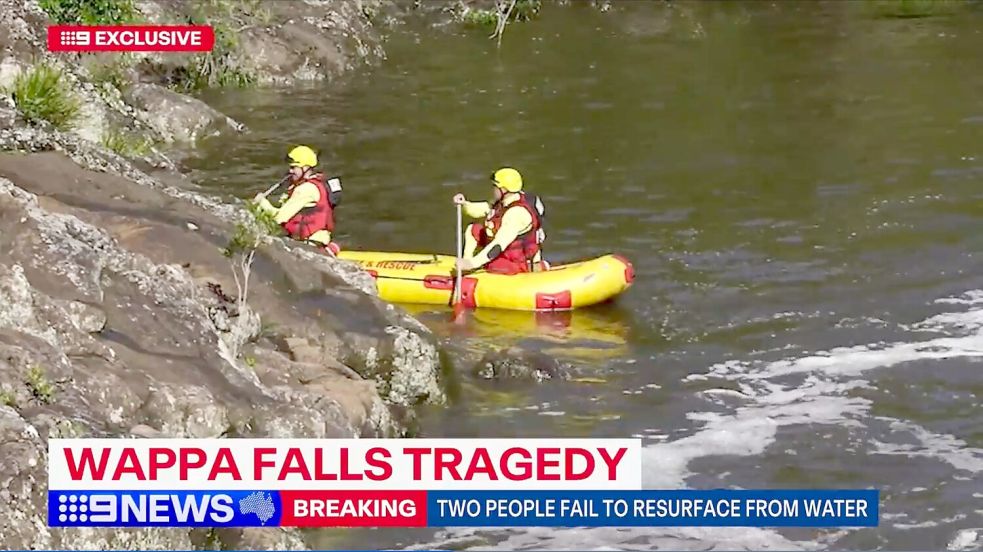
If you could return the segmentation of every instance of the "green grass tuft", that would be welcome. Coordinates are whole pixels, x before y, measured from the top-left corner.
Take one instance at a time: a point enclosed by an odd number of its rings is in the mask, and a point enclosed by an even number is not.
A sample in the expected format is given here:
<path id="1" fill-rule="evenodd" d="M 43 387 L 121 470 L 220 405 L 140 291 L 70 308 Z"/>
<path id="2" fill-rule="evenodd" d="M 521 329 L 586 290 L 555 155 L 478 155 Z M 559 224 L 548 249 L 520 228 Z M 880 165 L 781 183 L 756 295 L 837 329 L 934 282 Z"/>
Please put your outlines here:
<path id="1" fill-rule="evenodd" d="M 498 16 L 495 10 L 475 9 L 466 11 L 463 15 L 463 21 L 466 26 L 480 28 L 495 29 L 498 23 Z"/>
<path id="2" fill-rule="evenodd" d="M 134 22 L 137 12 L 133 0 L 39 0 L 40 6 L 55 22 L 65 24 L 71 23 L 91 25 L 103 25 L 129 23 Z"/>
<path id="3" fill-rule="evenodd" d="M 62 80 L 62 74 L 60 70 L 51 66 L 42 64 L 18 75 L 13 85 L 12 95 L 17 108 L 28 122 L 35 123 L 46 121 L 61 130 L 68 130 L 79 114 L 81 106 L 79 102 L 70 91 L 67 84 Z"/>
<path id="4" fill-rule="evenodd" d="M 147 155 L 150 151 L 152 145 L 152 141 L 146 137 L 118 128 L 112 128 L 107 132 L 103 134 L 102 141 L 103 145 L 121 156 L 129 158 L 140 157 Z"/>
<path id="5" fill-rule="evenodd" d="M 54 385 L 48 380 L 42 368 L 38 366 L 33 366 L 27 372 L 25 383 L 30 390 L 35 399 L 42 404 L 46 404 L 50 403 L 55 391 Z"/>
<path id="6" fill-rule="evenodd" d="M 0 391 L 0 403 L 6 406 L 15 407 L 17 406 L 17 402 L 14 394 L 10 392 L 5 390 L 6 391 Z"/>
<path id="7" fill-rule="evenodd" d="M 214 23 L 215 43 L 213 50 L 199 55 L 192 59 L 186 69 L 187 73 L 184 79 L 178 85 L 185 91 L 190 91 L 213 87 L 245 87 L 255 83 L 256 76 L 240 67 L 235 59 L 234 53 L 238 47 L 238 40 L 233 29 L 221 23 Z"/>

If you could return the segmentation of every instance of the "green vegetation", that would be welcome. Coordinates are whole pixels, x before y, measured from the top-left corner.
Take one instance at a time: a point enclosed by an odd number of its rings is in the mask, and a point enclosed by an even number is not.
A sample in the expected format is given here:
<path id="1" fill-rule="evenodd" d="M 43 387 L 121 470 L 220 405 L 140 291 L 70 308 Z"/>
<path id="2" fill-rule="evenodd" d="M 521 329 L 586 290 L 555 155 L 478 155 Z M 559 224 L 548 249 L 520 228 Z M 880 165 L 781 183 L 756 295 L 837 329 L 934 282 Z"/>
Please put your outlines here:
<path id="1" fill-rule="evenodd" d="M 239 66 L 233 54 L 238 47 L 238 40 L 233 29 L 221 23 L 213 23 L 215 35 L 214 50 L 195 56 L 186 68 L 187 73 L 179 86 L 185 91 L 198 90 L 209 87 L 245 87 L 256 82 L 255 76 Z"/>
<path id="2" fill-rule="evenodd" d="M 140 157 L 148 154 L 152 145 L 152 141 L 146 137 L 126 130 L 114 127 L 107 132 L 103 134 L 102 142 L 105 147 L 124 157 Z"/>
<path id="3" fill-rule="evenodd" d="M 212 51 L 195 56 L 185 68 L 184 74 L 174 86 L 182 91 L 187 92 L 212 87 L 245 87 L 256 83 L 256 76 L 240 65 L 235 54 L 238 49 L 239 43 L 237 35 L 245 29 L 256 24 L 264 25 L 272 21 L 272 13 L 258 0 L 246 0 L 238 3 L 228 0 L 205 0 L 196 4 L 193 11 L 187 18 L 189 24 L 208 24 L 213 27 L 215 35 L 215 43 Z"/>
<path id="4" fill-rule="evenodd" d="M 496 11 L 484 9 L 477 9 L 475 10 L 469 10 L 463 13 L 462 18 L 465 25 L 473 27 L 493 29 L 498 25 L 498 15 Z"/>
<path id="5" fill-rule="evenodd" d="M 263 25 L 268 25 L 272 23 L 274 18 L 272 11 L 260 0 L 243 0 L 238 3 L 239 9 L 248 17 L 256 23 Z M 366 5 L 361 8 L 368 17 L 371 10 Z"/>
<path id="6" fill-rule="evenodd" d="M 70 129 L 80 110 L 80 104 L 70 91 L 68 86 L 62 79 L 62 74 L 60 70 L 49 65 L 42 64 L 20 74 L 15 80 L 12 91 L 14 102 L 27 121 L 35 124 L 41 121 L 47 121 L 60 130 Z"/>
<path id="7" fill-rule="evenodd" d="M 237 290 L 236 303 L 239 316 L 245 311 L 248 297 L 250 274 L 256 251 L 268 236 L 281 234 L 281 228 L 272 215 L 263 211 L 256 204 L 248 203 L 248 208 L 252 216 L 247 221 L 237 224 L 233 235 L 223 250 L 223 255 L 230 259 L 230 263 Z M 238 358 L 241 351 L 237 348 L 231 351 L 233 357 Z M 241 315 L 237 320 L 242 320 Z"/>
<path id="8" fill-rule="evenodd" d="M 93 25 L 119 24 L 133 22 L 136 15 L 136 10 L 133 0 L 38 0 L 41 7 L 56 23 L 75 23 Z"/>
<path id="9" fill-rule="evenodd" d="M 254 252 L 262 243 L 266 236 L 282 234 L 281 227 L 275 220 L 273 215 L 264 211 L 252 203 L 248 203 L 247 208 L 252 216 L 249 221 L 237 223 L 232 237 L 223 250 L 223 255 L 229 258 Z"/>
<path id="10" fill-rule="evenodd" d="M 108 83 L 120 90 L 124 89 L 130 82 L 126 74 L 126 70 L 133 62 L 132 56 L 128 54 L 122 54 L 111 62 L 95 66 L 90 70 L 91 78 L 94 84 L 99 85 Z"/>
<path id="11" fill-rule="evenodd" d="M 48 380 L 42 368 L 33 365 L 28 371 L 25 382 L 35 399 L 42 404 L 46 404 L 50 403 L 55 391 L 54 385 Z"/>
<path id="12" fill-rule="evenodd" d="M 532 19 L 538 15 L 542 5 L 541 0 L 517 0 L 512 11 L 511 19 L 515 21 L 527 21 Z"/>
<path id="13" fill-rule="evenodd" d="M 5 391 L 0 391 L 0 403 L 6 406 L 15 407 L 17 406 L 16 397 L 12 392 L 4 390 Z"/>
<path id="14" fill-rule="evenodd" d="M 499 45 L 506 26 L 509 22 L 518 21 L 527 21 L 537 16 L 541 8 L 541 0 L 496 0 L 496 9 L 471 9 L 461 4 L 461 18 L 466 26 L 488 29 L 493 31 L 490 38 L 498 38 Z"/>
<path id="15" fill-rule="evenodd" d="M 257 362 L 255 357 L 250 356 L 246 356 L 244 359 L 245 364 L 249 367 L 251 368 L 255 368 Z"/>

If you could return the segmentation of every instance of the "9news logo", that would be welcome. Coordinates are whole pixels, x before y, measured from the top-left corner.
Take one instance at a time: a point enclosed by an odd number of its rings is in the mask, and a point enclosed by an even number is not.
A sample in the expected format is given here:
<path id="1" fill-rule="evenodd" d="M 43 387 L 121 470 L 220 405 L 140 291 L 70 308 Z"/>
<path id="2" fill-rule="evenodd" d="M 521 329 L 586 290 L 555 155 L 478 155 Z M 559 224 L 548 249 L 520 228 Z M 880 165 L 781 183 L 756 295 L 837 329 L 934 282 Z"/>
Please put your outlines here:
<path id="1" fill-rule="evenodd" d="M 77 492 L 49 491 L 48 526 L 76 527 L 89 526 L 136 527 L 195 526 L 208 527 L 229 525 L 239 517 L 239 522 L 247 521 L 246 525 L 265 525 L 277 512 L 271 498 L 268 510 L 256 507 L 267 505 L 248 495 L 240 501 L 239 513 L 235 507 L 236 502 L 231 493 L 192 491 L 188 492 L 146 491 L 122 492 Z M 249 523 L 249 518 L 257 518 L 255 523 Z"/>
<path id="2" fill-rule="evenodd" d="M 73 30 L 62 30 L 60 33 L 60 44 L 67 46 L 78 47 L 89 46 L 91 42 L 91 34 L 89 31 Z"/>
<path id="3" fill-rule="evenodd" d="M 60 523 L 73 522 L 107 522 L 114 521 L 114 516 L 110 514 L 116 510 L 114 502 L 107 501 L 105 497 L 95 496 L 91 503 L 87 495 L 63 494 L 58 497 L 58 519 Z"/>

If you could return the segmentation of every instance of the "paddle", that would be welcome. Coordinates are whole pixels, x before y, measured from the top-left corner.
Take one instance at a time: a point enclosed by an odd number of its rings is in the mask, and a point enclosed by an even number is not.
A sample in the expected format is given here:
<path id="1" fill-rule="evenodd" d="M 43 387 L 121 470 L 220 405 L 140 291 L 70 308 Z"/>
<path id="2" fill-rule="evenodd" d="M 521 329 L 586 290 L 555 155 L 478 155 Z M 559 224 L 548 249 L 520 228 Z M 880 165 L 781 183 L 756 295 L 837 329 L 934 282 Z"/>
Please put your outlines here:
<path id="1" fill-rule="evenodd" d="M 277 182 L 271 186 L 261 194 L 264 198 L 272 193 L 281 186 L 289 179 L 291 175 L 287 174 L 281 179 Z"/>
<path id="2" fill-rule="evenodd" d="M 465 307 L 461 299 L 462 272 L 456 264 L 455 268 L 456 278 L 453 295 L 453 311 L 452 320 L 459 323 L 464 321 L 464 311 Z M 457 219 L 457 249 L 456 253 L 458 265 L 463 257 L 462 232 L 462 205 L 458 204 L 456 207 Z"/>

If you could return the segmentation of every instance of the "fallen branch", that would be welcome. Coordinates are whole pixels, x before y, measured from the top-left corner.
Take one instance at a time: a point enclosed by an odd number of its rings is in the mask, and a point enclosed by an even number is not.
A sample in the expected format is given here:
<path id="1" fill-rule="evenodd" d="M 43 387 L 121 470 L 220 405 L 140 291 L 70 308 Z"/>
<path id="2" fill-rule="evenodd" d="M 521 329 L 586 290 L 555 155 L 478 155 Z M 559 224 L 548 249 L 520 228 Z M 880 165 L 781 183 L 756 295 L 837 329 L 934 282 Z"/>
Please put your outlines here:
<path id="1" fill-rule="evenodd" d="M 518 0 L 497 0 L 496 5 L 498 16 L 498 20 L 495 31 L 489 38 L 497 38 L 497 46 L 500 47 L 503 34 L 509 18 Z M 505 10 L 506 2 L 509 2 Z"/>

